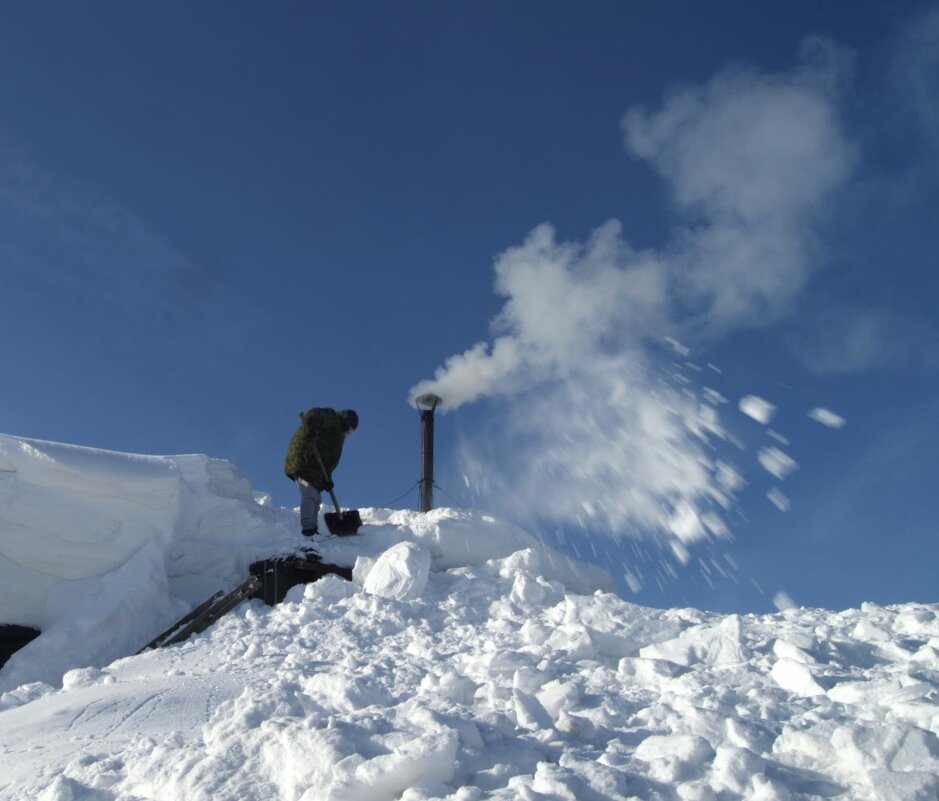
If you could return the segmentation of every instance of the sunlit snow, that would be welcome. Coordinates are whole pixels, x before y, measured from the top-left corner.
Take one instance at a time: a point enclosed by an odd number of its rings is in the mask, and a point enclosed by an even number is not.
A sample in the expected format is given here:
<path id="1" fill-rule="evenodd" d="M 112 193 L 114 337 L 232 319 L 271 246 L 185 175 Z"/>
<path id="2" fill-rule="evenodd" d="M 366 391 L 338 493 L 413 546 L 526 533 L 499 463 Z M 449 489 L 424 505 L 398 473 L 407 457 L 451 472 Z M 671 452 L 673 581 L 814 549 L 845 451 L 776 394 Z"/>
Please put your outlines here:
<path id="1" fill-rule="evenodd" d="M 768 447 L 760 450 L 757 455 L 758 460 L 763 467 L 777 479 L 783 479 L 797 468 L 797 463 L 787 454 L 775 447 Z"/>
<path id="2" fill-rule="evenodd" d="M 769 423 L 775 414 L 776 409 L 775 405 L 760 397 L 755 395 L 747 395 L 738 401 L 738 406 L 739 410 L 756 421 L 765 425 Z"/>
<path id="3" fill-rule="evenodd" d="M 797 608 L 782 590 L 774 600 L 785 612 L 769 615 L 718 615 L 691 609 L 657 610 L 630 604 L 612 594 L 607 572 L 559 554 L 518 528 L 483 513 L 442 508 L 428 514 L 367 508 L 359 536 L 321 541 L 323 559 L 355 567 L 351 583 L 334 576 L 292 590 L 278 607 L 247 601 L 204 633 L 171 648 L 126 657 L 206 590 L 238 580 L 250 559 L 300 546 L 295 512 L 264 506 L 230 464 L 202 456 L 138 457 L 4 437 L 0 439 L 0 622 L 35 623 L 44 632 L 0 670 L 0 799 L 51 801 L 340 801 L 679 800 L 933 799 L 939 790 L 939 605 L 917 604 L 832 611 Z"/>
<path id="4" fill-rule="evenodd" d="M 840 428 L 844 426 L 846 422 L 844 418 L 829 409 L 822 407 L 816 407 L 808 412 L 808 416 L 812 419 L 826 426 L 834 428 Z"/>

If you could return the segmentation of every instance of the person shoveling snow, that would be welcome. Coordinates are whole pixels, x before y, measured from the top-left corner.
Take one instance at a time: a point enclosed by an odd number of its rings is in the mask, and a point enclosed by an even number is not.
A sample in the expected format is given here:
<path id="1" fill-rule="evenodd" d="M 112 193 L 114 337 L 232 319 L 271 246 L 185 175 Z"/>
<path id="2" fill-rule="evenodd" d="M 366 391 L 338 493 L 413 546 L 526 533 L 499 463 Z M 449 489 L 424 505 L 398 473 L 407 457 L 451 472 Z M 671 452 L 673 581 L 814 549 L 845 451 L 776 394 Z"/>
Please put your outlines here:
<path id="1" fill-rule="evenodd" d="M 345 438 L 358 428 L 358 414 L 352 409 L 337 411 L 328 407 L 315 407 L 300 413 L 301 423 L 290 441 L 285 460 L 284 471 L 288 478 L 297 484 L 301 496 L 300 515 L 302 535 L 311 537 L 318 533 L 318 517 L 321 500 L 321 494 L 324 490 L 329 492 L 335 507 L 335 513 L 326 515 L 327 525 L 331 532 L 338 535 L 355 534 L 361 524 L 361 518 L 356 510 L 341 511 L 333 489 L 332 475 L 339 463 Z"/>

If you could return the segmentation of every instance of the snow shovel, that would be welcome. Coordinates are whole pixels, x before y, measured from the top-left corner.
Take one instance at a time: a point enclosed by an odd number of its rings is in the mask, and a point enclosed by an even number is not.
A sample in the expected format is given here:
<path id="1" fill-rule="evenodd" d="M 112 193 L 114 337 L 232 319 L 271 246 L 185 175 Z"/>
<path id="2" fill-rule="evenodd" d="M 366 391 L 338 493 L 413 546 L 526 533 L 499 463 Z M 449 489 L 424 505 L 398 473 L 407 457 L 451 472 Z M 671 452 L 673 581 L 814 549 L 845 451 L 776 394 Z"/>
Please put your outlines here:
<path id="1" fill-rule="evenodd" d="M 324 515 L 327 527 L 331 533 L 337 536 L 348 536 L 356 534 L 362 523 L 361 517 L 358 510 L 349 510 L 342 512 L 333 489 L 329 488 L 329 493 L 336 511 Z M 315 442 L 311 442 L 314 454 L 325 478 L 331 486 L 332 482 L 328 472 L 322 460 Z"/>

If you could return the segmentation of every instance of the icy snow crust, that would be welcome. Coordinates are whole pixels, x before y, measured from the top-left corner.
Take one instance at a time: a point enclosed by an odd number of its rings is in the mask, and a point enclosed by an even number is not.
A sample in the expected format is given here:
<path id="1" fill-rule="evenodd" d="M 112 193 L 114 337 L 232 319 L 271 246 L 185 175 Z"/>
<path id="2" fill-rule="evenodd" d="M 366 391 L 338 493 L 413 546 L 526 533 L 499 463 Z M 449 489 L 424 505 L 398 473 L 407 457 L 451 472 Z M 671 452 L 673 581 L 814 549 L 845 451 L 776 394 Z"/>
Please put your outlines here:
<path id="1" fill-rule="evenodd" d="M 0 799 L 103 801 L 321 801 L 527 799 L 709 801 L 842 798 L 854 801 L 935 799 L 939 790 L 939 606 L 916 604 L 843 611 L 793 610 L 766 616 L 715 615 L 693 610 L 653 610 L 633 605 L 599 589 L 605 574 L 549 551 L 526 533 L 484 515 L 444 510 L 426 515 L 367 509 L 361 537 L 323 542 L 332 559 L 355 560 L 354 583 L 332 577 L 292 590 L 284 604 L 272 608 L 251 601 L 183 645 L 66 672 L 60 689 L 35 680 L 0 694 Z M 216 462 L 214 490 L 201 479 L 211 461 L 203 457 L 168 457 L 144 468 L 162 476 L 187 461 L 187 526 L 200 519 L 199 502 L 228 508 L 236 486 L 245 517 L 276 544 L 290 547 L 296 520 L 293 513 L 259 507 L 234 470 Z M 98 588 L 102 603 L 109 596 L 103 587 L 147 549 L 164 554 L 163 591 L 171 600 L 179 564 L 202 564 L 196 529 L 168 528 L 107 571 L 55 583 L 64 598 L 69 581 Z M 251 536 L 231 530 L 233 554 L 210 574 L 217 578 L 251 551 Z M 37 464 L 25 497 L 53 502 L 53 485 Z M 4 490 L 0 537 L 28 513 Z M 107 464 L 132 457 L 85 453 L 97 478 Z M 110 493 L 86 500 L 105 520 Z M 76 627 L 82 618 L 61 610 L 53 625 Z M 224 542 L 203 531 L 209 552 Z M 9 461 L 39 458 L 21 448 Z"/>

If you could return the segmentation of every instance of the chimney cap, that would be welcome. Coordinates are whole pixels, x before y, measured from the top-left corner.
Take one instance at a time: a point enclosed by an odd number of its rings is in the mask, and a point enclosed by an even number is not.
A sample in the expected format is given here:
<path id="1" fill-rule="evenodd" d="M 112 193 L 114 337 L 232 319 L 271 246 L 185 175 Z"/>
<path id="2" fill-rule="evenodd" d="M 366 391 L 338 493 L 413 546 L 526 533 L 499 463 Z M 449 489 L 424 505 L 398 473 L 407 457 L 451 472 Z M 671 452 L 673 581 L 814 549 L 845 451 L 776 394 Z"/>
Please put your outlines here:
<path id="1" fill-rule="evenodd" d="M 427 409 L 433 411 L 442 401 L 441 397 L 432 393 L 426 393 L 415 398 L 416 405 L 421 409 Z"/>

